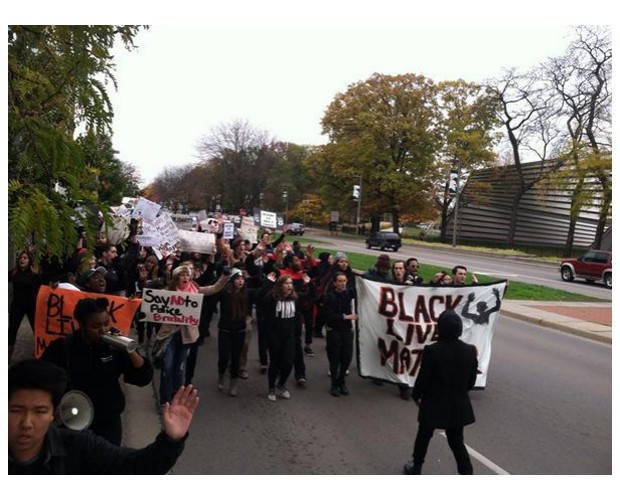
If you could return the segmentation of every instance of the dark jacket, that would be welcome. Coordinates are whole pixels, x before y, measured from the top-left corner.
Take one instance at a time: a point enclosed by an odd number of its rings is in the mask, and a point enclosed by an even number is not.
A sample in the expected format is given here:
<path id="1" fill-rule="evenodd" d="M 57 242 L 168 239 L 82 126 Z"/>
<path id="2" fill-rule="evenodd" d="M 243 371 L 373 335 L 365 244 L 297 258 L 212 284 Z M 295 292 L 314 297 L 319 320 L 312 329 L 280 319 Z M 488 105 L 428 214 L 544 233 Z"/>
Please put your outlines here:
<path id="1" fill-rule="evenodd" d="M 352 306 L 351 302 L 356 294 L 351 290 L 347 289 L 341 292 L 333 290 L 325 295 L 323 307 L 324 305 L 325 322 L 327 327 L 339 331 L 351 331 L 353 325 L 352 320 L 344 319 L 342 315 L 348 315 L 352 314 Z"/>
<path id="2" fill-rule="evenodd" d="M 51 424 L 47 434 L 43 452 L 40 459 L 29 465 L 20 464 L 8 458 L 8 474 L 36 474 L 73 475 L 84 474 L 164 474 L 173 466 L 183 450 L 186 437 L 176 442 L 169 439 L 163 432 L 159 434 L 154 442 L 146 447 L 138 450 L 116 446 L 89 431 L 74 431 Z"/>
<path id="3" fill-rule="evenodd" d="M 71 389 L 80 390 L 87 394 L 93 403 L 95 416 L 91 427 L 95 432 L 100 425 L 105 426 L 108 420 L 119 416 L 125 408 L 125 398 L 119 382 L 119 376 L 123 376 L 125 383 L 143 387 L 152 382 L 153 370 L 151 363 L 146 358 L 141 368 L 135 368 L 126 354 L 112 349 L 106 345 L 88 345 L 82 339 L 79 332 L 54 341 L 45 349 L 42 358 L 55 364 L 65 369 L 69 376 Z"/>
<path id="4" fill-rule="evenodd" d="M 478 363 L 475 347 L 454 338 L 439 341 L 424 348 L 420 371 L 413 388 L 412 398 L 416 401 L 421 400 L 418 418 L 419 422 L 429 427 L 444 429 L 458 427 L 473 423 L 475 419 L 472 406 L 467 392 L 473 388 L 476 380 Z"/>

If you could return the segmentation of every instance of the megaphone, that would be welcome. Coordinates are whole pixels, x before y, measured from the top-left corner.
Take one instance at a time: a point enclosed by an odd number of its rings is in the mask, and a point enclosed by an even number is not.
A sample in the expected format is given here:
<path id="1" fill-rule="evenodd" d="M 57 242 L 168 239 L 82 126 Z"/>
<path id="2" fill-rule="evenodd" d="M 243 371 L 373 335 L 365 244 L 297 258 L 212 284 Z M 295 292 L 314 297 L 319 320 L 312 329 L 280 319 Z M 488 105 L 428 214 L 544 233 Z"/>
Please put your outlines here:
<path id="1" fill-rule="evenodd" d="M 58 409 L 58 417 L 62 425 L 72 430 L 80 431 L 88 428 L 92 422 L 94 414 L 94 407 L 91 400 L 84 392 L 76 390 L 70 390 L 61 399 Z"/>

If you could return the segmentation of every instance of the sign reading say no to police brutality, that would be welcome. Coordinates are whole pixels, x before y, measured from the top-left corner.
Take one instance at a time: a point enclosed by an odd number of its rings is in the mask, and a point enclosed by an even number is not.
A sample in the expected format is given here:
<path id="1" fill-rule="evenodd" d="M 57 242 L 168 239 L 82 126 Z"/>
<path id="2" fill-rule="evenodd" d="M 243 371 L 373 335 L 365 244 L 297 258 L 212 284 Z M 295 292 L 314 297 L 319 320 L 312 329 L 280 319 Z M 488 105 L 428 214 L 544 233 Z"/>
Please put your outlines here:
<path id="1" fill-rule="evenodd" d="M 143 321 L 190 326 L 198 326 L 200 319 L 201 308 L 202 306 L 203 294 L 196 294 L 173 291 L 150 289 L 144 289 L 142 297 L 141 312 L 144 313 Z"/>
<path id="2" fill-rule="evenodd" d="M 483 285 L 467 286 L 409 286 L 377 282 L 356 277 L 358 321 L 357 350 L 360 375 L 413 386 L 419 371 L 424 347 L 438 340 L 437 319 L 444 310 L 453 309 L 463 320 L 463 330 L 460 340 L 475 346 L 478 354 L 478 376 L 474 387 L 485 388 L 491 352 L 491 341 L 507 284 L 506 280 Z"/>

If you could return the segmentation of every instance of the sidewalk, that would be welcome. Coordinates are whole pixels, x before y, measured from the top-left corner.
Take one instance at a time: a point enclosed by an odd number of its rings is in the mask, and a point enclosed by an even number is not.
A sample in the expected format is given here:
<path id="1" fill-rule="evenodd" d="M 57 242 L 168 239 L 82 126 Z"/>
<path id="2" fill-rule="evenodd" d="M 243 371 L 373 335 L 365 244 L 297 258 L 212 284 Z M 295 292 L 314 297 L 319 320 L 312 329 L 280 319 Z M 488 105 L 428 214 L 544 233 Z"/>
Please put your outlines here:
<path id="1" fill-rule="evenodd" d="M 501 314 L 510 317 L 544 326 L 575 335 L 609 344 L 612 344 L 612 303 L 584 302 L 553 302 L 518 300 L 503 300 Z"/>

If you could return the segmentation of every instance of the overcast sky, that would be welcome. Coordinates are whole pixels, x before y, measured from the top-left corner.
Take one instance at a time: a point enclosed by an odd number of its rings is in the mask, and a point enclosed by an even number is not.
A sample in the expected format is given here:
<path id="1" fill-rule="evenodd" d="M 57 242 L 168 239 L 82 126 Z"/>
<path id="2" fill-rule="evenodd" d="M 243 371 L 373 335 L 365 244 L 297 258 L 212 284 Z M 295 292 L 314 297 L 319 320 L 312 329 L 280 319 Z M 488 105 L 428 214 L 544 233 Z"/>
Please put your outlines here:
<path id="1" fill-rule="evenodd" d="M 239 118 L 281 140 L 301 144 L 320 144 L 327 141 L 322 134 L 320 122 L 326 108 L 337 93 L 345 91 L 349 84 L 366 79 L 374 72 L 388 74 L 417 73 L 438 81 L 462 78 L 471 82 L 500 76 L 503 67 L 531 67 L 551 56 L 562 54 L 567 44 L 568 26 L 297 26 L 169 26 L 155 25 L 137 37 L 138 49 L 130 53 L 120 48 L 116 52 L 118 91 L 112 93 L 114 112 L 114 144 L 121 160 L 134 164 L 146 182 L 151 181 L 164 167 L 197 162 L 196 142 L 216 126 Z"/>

